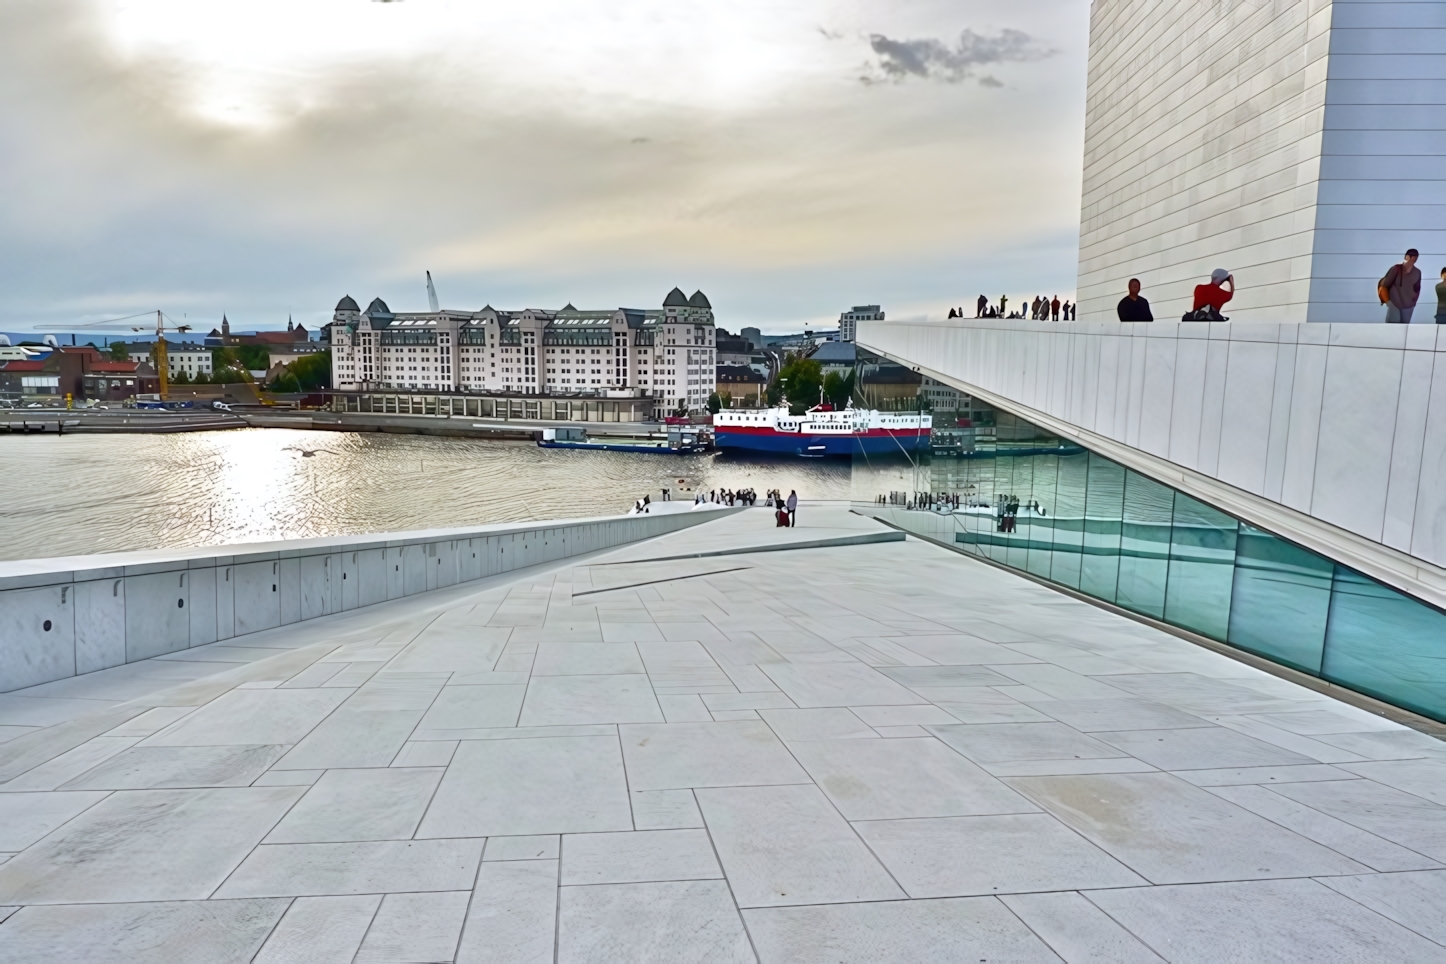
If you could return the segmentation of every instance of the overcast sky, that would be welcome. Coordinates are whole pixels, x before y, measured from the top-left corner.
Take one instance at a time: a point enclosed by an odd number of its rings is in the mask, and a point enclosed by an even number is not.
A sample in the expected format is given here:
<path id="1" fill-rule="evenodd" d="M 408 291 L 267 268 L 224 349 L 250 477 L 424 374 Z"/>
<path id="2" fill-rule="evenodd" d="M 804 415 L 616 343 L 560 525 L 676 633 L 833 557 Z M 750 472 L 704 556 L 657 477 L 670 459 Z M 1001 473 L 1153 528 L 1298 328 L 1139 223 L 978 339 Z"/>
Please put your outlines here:
<path id="1" fill-rule="evenodd" d="M 341 295 L 385 298 L 394 310 L 425 310 L 424 270 L 431 269 L 444 307 L 656 307 L 673 284 L 709 294 L 721 325 L 780 331 L 827 323 L 852 304 L 881 303 L 892 317 L 938 316 L 985 293 L 1072 295 L 1075 282 L 1088 0 L 526 0 L 6 0 L 0 7 L 0 331 L 88 321 L 157 308 L 209 330 L 225 311 L 238 329 L 324 323 Z"/>

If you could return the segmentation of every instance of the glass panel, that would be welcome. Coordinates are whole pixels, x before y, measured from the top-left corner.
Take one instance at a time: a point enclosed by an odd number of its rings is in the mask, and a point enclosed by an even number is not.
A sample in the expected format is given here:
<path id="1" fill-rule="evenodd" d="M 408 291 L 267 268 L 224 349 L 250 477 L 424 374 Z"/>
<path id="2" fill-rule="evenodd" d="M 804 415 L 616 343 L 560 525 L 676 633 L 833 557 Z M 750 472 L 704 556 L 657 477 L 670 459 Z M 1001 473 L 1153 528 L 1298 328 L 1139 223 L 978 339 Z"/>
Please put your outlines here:
<path id="1" fill-rule="evenodd" d="M 1315 675 L 1320 673 L 1334 566 L 1332 562 L 1276 536 L 1242 523 L 1239 530 L 1227 642 L 1235 646 Z"/>
<path id="2" fill-rule="evenodd" d="M 1174 495 L 1173 490 L 1135 472 L 1126 470 L 1118 588 L 1115 601 L 1123 607 L 1158 618 L 1163 618 Z"/>
<path id="3" fill-rule="evenodd" d="M 1058 471 L 1058 457 L 1054 454 L 1038 454 L 1032 456 L 1033 482 L 1029 497 L 1019 511 L 1019 527 L 1026 537 L 1028 549 L 1028 571 L 1043 578 L 1050 578 L 1053 546 L 1053 528 L 1056 517 L 1055 505 Z"/>
<path id="4" fill-rule="evenodd" d="M 1334 574 L 1332 599 L 1327 627 L 1322 675 L 1330 680 L 1439 720 L 1446 720 L 1446 615 L 1387 587 L 1338 565 Z"/>
<path id="5" fill-rule="evenodd" d="M 1122 466 L 1094 453 L 1089 453 L 1080 586 L 1081 591 L 1110 602 L 1116 599 L 1119 569 L 1125 472 Z"/>
<path id="6" fill-rule="evenodd" d="M 1080 451 L 1076 454 L 1061 455 L 1058 459 L 1058 479 L 1053 511 L 1053 555 L 1050 576 L 1053 580 L 1076 589 L 1080 588 L 1084 517 L 1086 504 L 1086 484 L 1088 468 L 1088 454 Z"/>
<path id="7" fill-rule="evenodd" d="M 1221 641 L 1227 639 L 1238 527 L 1237 520 L 1177 491 L 1175 497 L 1165 611 L 1166 621 Z"/>
<path id="8" fill-rule="evenodd" d="M 1006 534 L 1007 549 L 1001 560 L 1012 568 L 1026 569 L 1028 560 L 1027 543 L 1027 510 L 1025 510 L 1026 524 L 1022 531 L 1018 524 L 1022 506 L 1028 503 L 1033 480 L 1033 465 L 1029 456 L 1013 456 L 1006 460 L 1011 470 L 1003 491 L 1004 501 L 1001 512 L 1001 528 Z"/>

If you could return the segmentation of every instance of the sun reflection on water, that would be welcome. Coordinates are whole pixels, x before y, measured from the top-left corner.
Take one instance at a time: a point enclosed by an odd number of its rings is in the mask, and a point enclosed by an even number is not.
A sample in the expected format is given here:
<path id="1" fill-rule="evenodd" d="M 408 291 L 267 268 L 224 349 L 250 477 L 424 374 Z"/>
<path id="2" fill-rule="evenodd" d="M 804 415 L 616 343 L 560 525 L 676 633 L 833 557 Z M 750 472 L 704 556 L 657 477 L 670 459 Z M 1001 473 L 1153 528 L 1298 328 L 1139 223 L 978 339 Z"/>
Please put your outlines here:
<path id="1" fill-rule="evenodd" d="M 529 442 L 499 442 L 401 435 L 247 429 L 168 435 L 9 436 L 0 439 L 0 560 L 178 546 L 193 546 L 619 513 L 647 491 L 656 499 L 665 484 L 684 499 L 716 487 L 797 490 L 803 498 L 848 499 L 851 469 L 847 460 L 756 460 L 727 456 L 664 456 L 541 449 Z"/>

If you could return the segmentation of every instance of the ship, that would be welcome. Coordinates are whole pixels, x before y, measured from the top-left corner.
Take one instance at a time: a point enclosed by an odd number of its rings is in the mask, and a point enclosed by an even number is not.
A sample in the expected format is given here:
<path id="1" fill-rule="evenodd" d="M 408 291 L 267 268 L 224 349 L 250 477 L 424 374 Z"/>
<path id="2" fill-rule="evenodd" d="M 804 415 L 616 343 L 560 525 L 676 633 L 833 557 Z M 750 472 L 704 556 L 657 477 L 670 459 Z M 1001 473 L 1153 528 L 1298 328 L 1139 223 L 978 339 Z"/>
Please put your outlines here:
<path id="1" fill-rule="evenodd" d="M 912 453 L 929 448 L 932 422 L 930 415 L 918 412 L 882 412 L 851 407 L 840 410 L 824 403 L 800 415 L 792 415 L 787 407 L 753 410 L 725 410 L 713 415 L 714 443 L 717 448 L 814 457 Z"/>
<path id="2" fill-rule="evenodd" d="M 706 427 L 683 427 L 670 425 L 666 434 L 652 433 L 641 435 L 606 435 L 595 437 L 580 428 L 543 429 L 537 441 L 538 447 L 628 452 L 634 453 L 687 455 L 705 453 L 712 447 Z"/>

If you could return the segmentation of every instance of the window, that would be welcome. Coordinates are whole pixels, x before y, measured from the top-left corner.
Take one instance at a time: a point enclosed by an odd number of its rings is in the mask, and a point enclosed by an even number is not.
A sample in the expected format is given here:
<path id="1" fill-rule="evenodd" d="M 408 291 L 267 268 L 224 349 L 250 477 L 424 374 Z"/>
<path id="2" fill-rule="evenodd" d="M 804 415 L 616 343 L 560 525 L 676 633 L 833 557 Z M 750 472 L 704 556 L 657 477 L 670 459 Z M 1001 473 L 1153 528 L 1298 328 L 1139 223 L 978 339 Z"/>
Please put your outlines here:
<path id="1" fill-rule="evenodd" d="M 1446 661 L 1441 658 L 1446 632 L 1446 613 L 1348 568 L 1003 412 L 980 412 L 974 405 L 971 420 L 992 430 L 975 438 L 975 452 L 989 457 L 962 460 L 936 458 L 920 467 L 919 489 L 956 495 L 969 511 L 943 515 L 872 504 L 878 493 L 854 492 L 861 511 L 883 514 L 888 521 L 929 538 L 949 538 L 964 550 L 1428 716 L 1446 721 Z M 876 476 L 855 472 L 855 482 Z M 941 535 L 940 519 L 953 528 Z M 905 421 L 890 415 L 885 425 Z"/>

